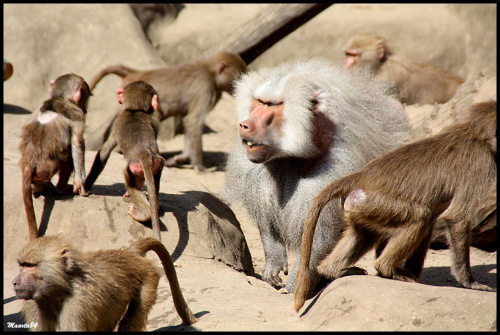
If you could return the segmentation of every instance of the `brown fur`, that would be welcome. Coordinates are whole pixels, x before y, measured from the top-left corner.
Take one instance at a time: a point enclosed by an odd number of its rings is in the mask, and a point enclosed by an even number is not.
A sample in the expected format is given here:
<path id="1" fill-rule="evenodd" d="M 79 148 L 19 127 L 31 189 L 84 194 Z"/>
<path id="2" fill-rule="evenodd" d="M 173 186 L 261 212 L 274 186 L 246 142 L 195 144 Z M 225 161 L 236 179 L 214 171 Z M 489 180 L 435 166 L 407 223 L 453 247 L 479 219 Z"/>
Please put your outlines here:
<path id="1" fill-rule="evenodd" d="M 234 80 L 239 78 L 242 72 L 246 71 L 246 65 L 238 55 L 223 51 L 208 58 L 195 62 L 178 66 L 172 66 L 150 70 L 137 70 L 121 65 L 110 66 L 102 70 L 94 76 L 90 83 L 91 90 L 105 76 L 111 73 L 115 74 L 123 78 L 122 86 L 134 81 L 142 80 L 155 87 L 158 93 L 160 108 L 157 114 L 160 121 L 169 117 L 178 117 L 182 118 L 185 131 L 185 147 L 182 153 L 167 160 L 165 165 L 174 166 L 189 163 L 198 171 L 204 171 L 202 147 L 202 133 L 205 117 L 213 108 L 219 100 L 223 91 L 232 94 Z"/>
<path id="2" fill-rule="evenodd" d="M 152 113 L 157 109 L 153 106 L 157 98 L 157 94 L 154 88 L 145 82 L 137 81 L 129 84 L 119 91 L 119 102 L 122 95 L 125 108 L 113 123 L 111 133 L 101 149 L 97 154 L 90 172 L 85 182 L 86 189 L 90 190 L 93 184 L 105 166 L 113 149 L 118 145 L 121 149 L 127 162 L 124 172 L 125 185 L 132 202 L 129 213 L 133 218 L 141 222 L 151 220 L 153 229 L 154 237 L 160 240 L 159 203 L 158 198 L 161 175 L 165 160 L 160 156 L 156 139 L 158 134 L 159 122 Z M 149 204 L 141 190 L 145 180 L 148 190 Z M 137 168 L 137 162 L 142 168 L 142 172 L 138 173 Z"/>
<path id="3" fill-rule="evenodd" d="M 39 193 L 50 191 L 54 189 L 50 179 L 59 172 L 59 179 L 55 191 L 59 194 L 71 193 L 71 187 L 67 184 L 71 174 L 75 170 L 73 192 L 84 196 L 88 195 L 84 187 L 85 173 L 84 159 L 85 151 L 84 135 L 86 107 L 90 93 L 90 89 L 83 78 L 74 74 L 65 74 L 50 82 L 50 98 L 44 102 L 31 121 L 24 126 L 19 147 L 21 158 L 19 162 L 22 172 L 23 198 L 27 217 L 30 241 L 38 237 L 38 231 L 33 204 L 32 192 Z"/>
<path id="4" fill-rule="evenodd" d="M 141 238 L 128 249 L 106 250 L 84 253 L 76 249 L 60 236 L 45 236 L 28 243 L 20 253 L 18 258 L 20 272 L 13 281 L 17 297 L 24 300 L 23 312 L 28 323 L 38 325 L 34 330 L 45 331 L 113 331 L 119 322 L 118 331 L 145 331 L 148 314 L 156 300 L 159 276 L 152 261 L 144 257 L 147 251 L 152 250 L 156 252 L 162 263 L 169 282 L 175 306 L 184 323 L 191 324 L 197 321 L 184 300 L 170 255 L 162 243 L 152 238 Z"/>
<path id="5" fill-rule="evenodd" d="M 352 274 L 366 274 L 364 270 L 351 266 L 369 250 L 377 246 L 377 258 L 374 266 L 382 277 L 414 282 L 419 281 L 434 225 L 437 220 L 444 221 L 449 232 L 452 261 L 452 272 L 462 287 L 480 290 L 493 290 L 487 286 L 477 283 L 473 278 L 470 270 L 469 251 L 472 224 L 477 218 L 477 212 L 491 185 L 496 182 L 496 139 L 496 102 L 490 101 L 474 105 L 471 109 L 468 121 L 450 126 L 434 136 L 406 145 L 372 161 L 359 171 L 337 180 L 322 190 L 314 199 L 306 217 L 302 239 L 300 261 L 295 290 L 295 307 L 297 311 L 301 308 L 309 291 L 309 261 L 316 223 L 322 210 L 332 199 L 340 197 L 343 201 L 344 216 L 346 227 L 341 239 L 332 251 L 318 266 L 318 271 L 330 279 Z"/>
<path id="6" fill-rule="evenodd" d="M 401 55 L 393 54 L 384 38 L 373 34 L 364 34 L 355 37 L 349 40 L 345 48 L 346 60 L 346 68 L 360 68 L 367 69 L 374 74 L 377 80 L 387 80 L 395 84 L 398 89 L 401 102 L 409 104 L 423 104 L 444 103 L 451 99 L 456 92 L 458 88 L 464 81 L 464 79 L 456 75 L 429 65 L 420 64 Z"/>

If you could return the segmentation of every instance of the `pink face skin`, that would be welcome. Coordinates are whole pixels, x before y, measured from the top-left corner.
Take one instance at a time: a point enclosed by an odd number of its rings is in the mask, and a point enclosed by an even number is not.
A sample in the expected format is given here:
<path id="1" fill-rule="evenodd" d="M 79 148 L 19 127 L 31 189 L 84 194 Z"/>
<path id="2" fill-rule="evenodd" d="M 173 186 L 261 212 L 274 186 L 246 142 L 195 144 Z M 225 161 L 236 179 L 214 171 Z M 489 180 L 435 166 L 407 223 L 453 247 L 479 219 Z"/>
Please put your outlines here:
<path id="1" fill-rule="evenodd" d="M 240 123 L 239 128 L 240 137 L 247 152 L 248 159 L 255 163 L 263 163 L 272 158 L 276 147 L 274 144 L 276 139 L 281 138 L 283 119 L 283 103 L 278 103 L 266 102 L 258 100 L 253 100 L 252 105 L 253 109 L 248 118 Z"/>

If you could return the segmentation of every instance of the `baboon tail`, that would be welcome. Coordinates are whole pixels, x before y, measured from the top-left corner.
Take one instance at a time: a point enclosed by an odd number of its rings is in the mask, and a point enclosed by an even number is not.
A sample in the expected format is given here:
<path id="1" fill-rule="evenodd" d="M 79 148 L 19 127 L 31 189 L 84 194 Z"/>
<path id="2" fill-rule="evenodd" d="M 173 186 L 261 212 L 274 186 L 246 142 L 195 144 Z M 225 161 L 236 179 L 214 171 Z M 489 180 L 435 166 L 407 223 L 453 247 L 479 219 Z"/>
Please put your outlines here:
<path id="1" fill-rule="evenodd" d="M 92 91 L 100 80 L 104 77 L 109 74 L 115 74 L 123 78 L 131 72 L 136 71 L 123 65 L 119 64 L 119 65 L 108 66 L 100 71 L 90 80 L 89 85 L 91 91 Z"/>
<path id="2" fill-rule="evenodd" d="M 138 239 L 130 248 L 141 256 L 144 257 L 148 251 L 152 250 L 157 254 L 161 261 L 169 283 L 175 307 L 179 315 L 185 324 L 192 324 L 198 321 L 189 308 L 182 294 L 172 259 L 168 251 L 162 242 L 152 237 Z"/>
<path id="3" fill-rule="evenodd" d="M 351 174 L 333 182 L 319 192 L 319 194 L 313 199 L 310 207 L 305 219 L 300 250 L 300 258 L 299 265 L 294 293 L 294 307 L 297 313 L 303 305 L 310 289 L 310 274 L 309 269 L 313 238 L 318 219 L 324 207 L 332 200 L 339 197 L 345 197 L 353 187 L 356 178 L 356 174 Z"/>
<path id="4" fill-rule="evenodd" d="M 159 209 L 158 190 L 154 180 L 153 171 L 153 158 L 148 154 L 144 154 L 140 159 L 141 164 L 144 172 L 144 175 L 148 192 L 148 196 L 150 205 L 151 217 L 153 232 L 155 238 L 161 241 L 160 228 L 159 215 L 158 213 Z"/>
<path id="5" fill-rule="evenodd" d="M 36 220 L 33 203 L 33 199 L 31 187 L 31 182 L 33 178 L 35 172 L 29 165 L 25 165 L 23 169 L 22 174 L 22 184 L 23 198 L 28 225 L 29 235 L 29 239 L 30 241 L 38 238 L 38 232 Z"/>

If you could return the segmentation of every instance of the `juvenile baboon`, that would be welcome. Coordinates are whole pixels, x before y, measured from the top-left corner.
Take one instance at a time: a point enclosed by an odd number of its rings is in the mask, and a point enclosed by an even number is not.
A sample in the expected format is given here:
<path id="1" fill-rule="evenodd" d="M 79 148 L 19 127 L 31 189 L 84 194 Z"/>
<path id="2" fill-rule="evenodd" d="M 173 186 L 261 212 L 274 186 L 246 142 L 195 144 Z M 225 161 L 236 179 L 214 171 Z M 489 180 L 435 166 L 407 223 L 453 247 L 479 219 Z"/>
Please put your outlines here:
<path id="1" fill-rule="evenodd" d="M 158 95 L 152 86 L 142 81 L 135 81 L 118 90 L 118 102 L 124 105 L 124 109 L 113 123 L 110 135 L 96 156 L 93 165 L 85 182 L 86 189 L 90 190 L 97 178 L 104 168 L 113 149 L 118 145 L 121 149 L 127 162 L 124 172 L 125 184 L 127 191 L 126 195 L 130 196 L 131 202 L 128 213 L 136 220 L 142 222 L 151 220 L 152 224 L 154 237 L 160 240 L 159 205 L 158 198 L 161 174 L 164 166 L 164 159 L 159 154 L 158 146 L 156 141 L 158 132 L 159 122 L 152 113 L 158 109 Z M 145 180 L 148 192 L 149 204 L 142 190 Z"/>
<path id="2" fill-rule="evenodd" d="M 403 107 L 397 100 L 381 91 L 381 87 L 351 76 L 341 69 L 319 60 L 286 63 L 274 68 L 266 68 L 244 75 L 238 83 L 236 93 L 236 104 L 239 116 L 239 136 L 228 159 L 225 185 L 220 196 L 229 202 L 242 202 L 258 226 L 262 240 L 266 259 L 263 275 L 264 280 L 276 287 L 281 284 L 280 271 L 288 273 L 287 249 L 299 251 L 302 232 L 302 223 L 312 198 L 329 182 L 358 169 L 372 159 L 411 140 L 411 129 Z M 342 229 L 339 209 L 333 203 L 323 213 L 313 248 L 313 257 L 311 269 L 314 273 L 318 261 L 331 251 Z M 299 256 L 287 280 L 286 291 L 293 292 Z"/>
<path id="3" fill-rule="evenodd" d="M 82 77 L 74 74 L 65 74 L 50 82 L 50 96 L 34 114 L 34 118 L 24 126 L 19 147 L 21 158 L 19 162 L 22 172 L 22 180 L 23 198 L 27 217 L 30 241 L 38 237 L 38 232 L 33 203 L 32 192 L 39 193 L 54 190 L 60 195 L 72 192 L 84 196 L 88 195 L 83 183 L 86 177 L 84 164 L 85 146 L 84 138 L 85 118 L 87 111 L 87 102 L 91 93 L 88 85 Z M 69 176 L 75 170 L 73 190 L 68 184 Z M 50 182 L 55 173 L 59 173 L 59 179 L 56 187 Z"/>
<path id="4" fill-rule="evenodd" d="M 174 166 L 190 163 L 198 171 L 204 171 L 202 145 L 202 132 L 206 115 L 212 110 L 219 100 L 223 91 L 233 94 L 233 81 L 239 78 L 242 72 L 246 71 L 246 65 L 239 55 L 223 51 L 208 58 L 178 66 L 171 66 L 150 70 L 136 70 L 120 65 L 107 67 L 96 74 L 89 84 L 92 90 L 104 76 L 113 73 L 123 78 L 122 87 L 133 81 L 142 80 L 155 87 L 158 92 L 160 108 L 157 114 L 160 121 L 169 117 L 181 117 L 184 126 L 185 136 L 185 147 L 182 153 L 166 160 L 166 166 Z"/>
<path id="5" fill-rule="evenodd" d="M 472 289 L 492 291 L 490 287 L 477 283 L 473 278 L 470 268 L 469 251 L 471 235 L 471 226 L 478 218 L 478 211 L 492 184 L 496 184 L 497 167 L 496 162 L 496 102 L 491 101 L 474 105 L 471 109 L 468 121 L 445 128 L 438 134 L 406 145 L 375 159 L 358 171 L 335 181 L 321 191 L 313 200 L 305 220 L 300 260 L 294 299 L 296 312 L 302 307 L 309 290 L 309 262 L 314 231 L 322 210 L 333 198 L 340 198 L 346 227 L 341 238 L 331 253 L 319 263 L 318 272 L 331 279 L 352 274 L 366 274 L 366 270 L 356 267 L 350 267 L 370 249 L 377 247 L 376 268 L 380 276 L 410 282 L 419 282 L 435 222 L 439 220 L 444 222 L 448 231 L 452 261 L 452 272 L 461 286 Z"/>
<path id="6" fill-rule="evenodd" d="M 28 243 L 19 254 L 18 260 L 20 272 L 12 281 L 17 298 L 24 299 L 23 312 L 28 323 L 37 326 L 34 330 L 45 331 L 113 331 L 119 322 L 118 331 L 145 331 L 148 314 L 156 299 L 159 276 L 152 261 L 144 257 L 149 250 L 155 251 L 163 264 L 164 270 L 168 279 L 175 308 L 184 323 L 191 324 L 197 321 L 184 300 L 170 254 L 161 242 L 151 237 L 139 239 L 127 249 L 102 250 L 93 252 L 81 252 L 60 236 L 44 236 Z"/>
<path id="7" fill-rule="evenodd" d="M 464 81 L 464 79 L 456 75 L 429 65 L 420 64 L 404 56 L 397 54 L 393 54 L 387 43 L 386 39 L 374 34 L 363 34 L 354 37 L 348 41 L 344 51 L 346 56 L 345 63 L 345 69 L 357 69 L 362 68 L 371 72 L 377 80 L 387 80 L 395 84 L 398 88 L 401 102 L 408 104 L 424 104 L 445 103 L 453 97 L 459 87 Z"/>

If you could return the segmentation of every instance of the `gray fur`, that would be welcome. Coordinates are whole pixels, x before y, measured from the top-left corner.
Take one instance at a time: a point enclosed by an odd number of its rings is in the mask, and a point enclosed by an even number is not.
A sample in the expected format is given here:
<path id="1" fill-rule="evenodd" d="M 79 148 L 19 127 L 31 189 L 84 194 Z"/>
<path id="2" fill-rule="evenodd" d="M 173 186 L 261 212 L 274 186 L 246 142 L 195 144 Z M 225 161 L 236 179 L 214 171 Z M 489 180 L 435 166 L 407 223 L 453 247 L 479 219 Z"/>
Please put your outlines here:
<path id="1" fill-rule="evenodd" d="M 383 85 L 371 83 L 366 79 L 347 74 L 342 69 L 322 60 L 309 60 L 283 64 L 274 68 L 266 68 L 247 73 L 238 81 L 235 99 L 240 122 L 248 118 L 251 111 L 251 98 L 266 98 L 284 101 L 284 138 L 280 142 L 280 155 L 260 165 L 249 161 L 239 139 L 234 146 L 227 163 L 226 183 L 220 195 L 229 203 L 241 201 L 257 224 L 262 238 L 266 259 L 263 277 L 268 283 L 278 279 L 279 271 L 288 272 L 287 249 L 299 251 L 304 220 L 312 199 L 324 187 L 333 181 L 364 166 L 367 162 L 412 140 L 411 128 L 403 106 L 394 98 L 387 94 Z M 338 240 L 342 225 L 336 203 L 330 203 L 322 212 L 315 234 L 311 260 L 312 288 L 319 278 L 315 269 L 319 261 L 330 251 Z M 318 109 L 326 114 L 335 124 L 334 146 L 327 152 L 319 152 L 311 140 L 313 132 L 311 100 L 314 96 L 318 102 Z M 294 291 L 299 254 L 285 287 L 289 293 Z M 319 159 L 322 163 L 313 165 Z"/>

